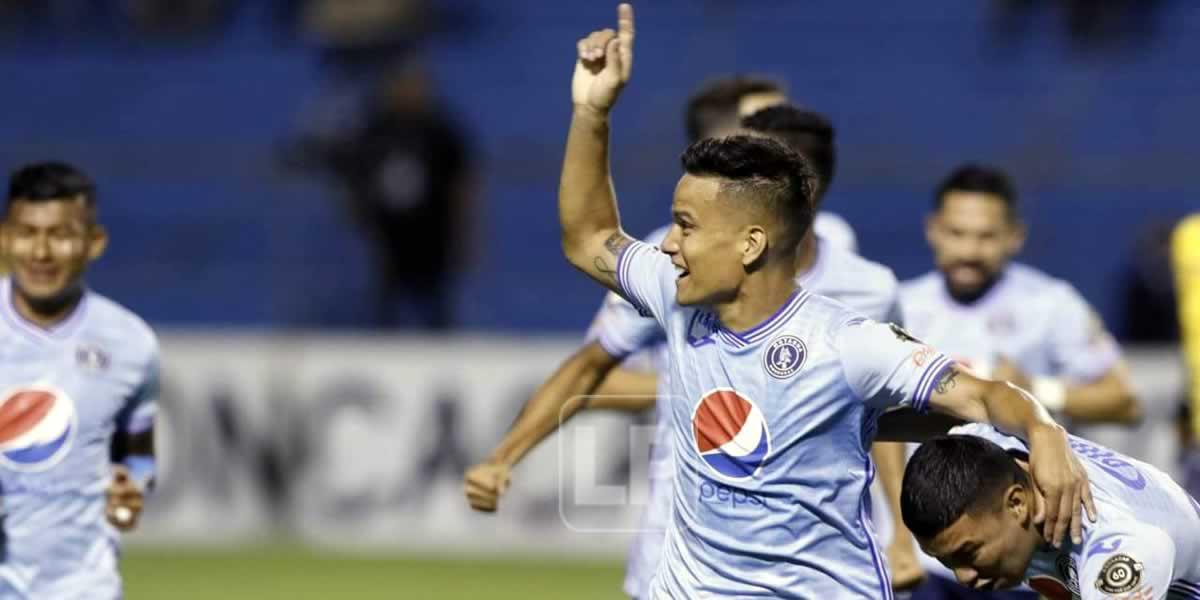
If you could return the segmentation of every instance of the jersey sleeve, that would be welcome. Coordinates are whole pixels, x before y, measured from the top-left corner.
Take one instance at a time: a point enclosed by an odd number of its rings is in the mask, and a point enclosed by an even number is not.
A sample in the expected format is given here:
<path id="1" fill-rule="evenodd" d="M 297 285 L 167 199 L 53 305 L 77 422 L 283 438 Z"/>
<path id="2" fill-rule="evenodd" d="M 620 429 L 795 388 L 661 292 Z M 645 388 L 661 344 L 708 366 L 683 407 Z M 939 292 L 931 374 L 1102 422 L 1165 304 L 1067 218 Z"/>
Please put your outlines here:
<path id="1" fill-rule="evenodd" d="M 622 296 L 627 300 L 643 315 L 652 316 L 661 324 L 665 323 L 667 315 L 675 302 L 675 269 L 668 256 L 664 254 L 655 246 L 639 241 L 634 241 L 624 248 L 618 258 L 616 278 Z"/>
<path id="2" fill-rule="evenodd" d="M 128 398 L 116 418 L 116 427 L 118 431 L 128 434 L 135 435 L 149 432 L 153 427 L 156 414 L 160 390 L 160 365 L 157 344 L 141 369 L 139 384 Z"/>
<path id="3" fill-rule="evenodd" d="M 622 359 L 662 340 L 665 334 L 655 319 L 644 316 L 630 303 L 615 293 L 609 292 L 589 327 L 587 334 L 587 342 L 595 341 L 611 356 Z"/>
<path id="4" fill-rule="evenodd" d="M 885 324 L 861 318 L 856 318 L 848 321 L 839 331 L 835 342 L 845 377 L 850 388 L 862 399 L 874 408 L 910 407 L 920 412 L 927 412 L 929 399 L 940 376 L 953 363 L 946 356 L 914 338 L 897 325 Z"/>
<path id="5" fill-rule="evenodd" d="M 1079 586 L 1081 600 L 1111 600 L 1115 598 L 1156 599 L 1167 598 L 1175 575 L 1176 548 L 1174 542 L 1168 533 L 1157 527 L 1135 522 L 1118 522 L 1099 525 L 1088 537 L 1081 552 L 1079 564 Z"/>
<path id="6" fill-rule="evenodd" d="M 1114 339 L 1108 332 L 1099 316 L 1075 290 L 1064 284 L 1062 293 L 1055 303 L 1050 332 L 1051 358 L 1057 374 L 1077 382 L 1085 382 L 1097 379 L 1110 370 L 1120 360 L 1120 351 Z"/>

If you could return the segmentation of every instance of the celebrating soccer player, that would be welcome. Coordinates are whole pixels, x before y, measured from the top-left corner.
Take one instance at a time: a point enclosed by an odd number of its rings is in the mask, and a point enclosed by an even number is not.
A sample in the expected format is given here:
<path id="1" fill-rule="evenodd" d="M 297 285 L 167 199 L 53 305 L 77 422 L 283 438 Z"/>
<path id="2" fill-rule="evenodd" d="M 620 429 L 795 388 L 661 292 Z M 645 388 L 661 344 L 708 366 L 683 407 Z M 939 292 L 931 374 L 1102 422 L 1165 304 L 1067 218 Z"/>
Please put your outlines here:
<path id="1" fill-rule="evenodd" d="M 1087 475 L 1068 446 L 1066 434 L 1040 405 L 1011 385 L 977 379 L 899 329 L 867 320 L 834 301 L 808 293 L 795 284 L 797 247 L 811 226 L 816 178 L 806 160 L 773 139 L 744 136 L 704 140 L 687 149 L 672 207 L 673 222 L 660 250 L 627 237 L 621 230 L 608 165 L 609 114 L 633 69 L 633 7 L 620 5 L 617 31 L 600 30 L 579 41 L 572 90 L 574 106 L 560 186 L 559 208 L 564 252 L 572 264 L 656 319 L 666 332 L 672 396 L 670 415 L 676 448 L 674 502 L 663 558 L 649 592 L 652 598 L 768 595 L 776 597 L 891 598 L 891 584 L 865 514 L 871 463 L 866 454 L 880 413 L 892 407 L 933 408 L 962 419 L 993 423 L 1030 440 L 1032 479 L 1047 499 L 1042 519 L 1047 539 L 1059 545 L 1068 532 L 1078 540 L 1082 523 L 1081 503 L 1093 512 Z"/>
<path id="2" fill-rule="evenodd" d="M 1001 589 L 1025 581 L 1047 599 L 1111 600 L 1189 600 L 1200 599 L 1200 505 L 1164 473 L 1151 466 L 1085 440 L 1071 437 L 1071 445 L 1083 458 L 1101 515 L 1078 542 L 1057 549 L 1045 544 L 1043 528 L 1032 519 L 1047 500 L 1032 482 L 1028 444 L 983 425 L 966 425 L 921 446 L 910 461 L 903 479 L 902 516 L 925 550 L 946 565 L 963 585 L 980 590 Z"/>
<path id="3" fill-rule="evenodd" d="M 472 468 L 466 475 L 467 496 L 474 508 L 493 511 L 508 481 L 509 472 L 526 452 L 554 429 L 581 405 L 570 401 L 585 394 L 600 394 L 589 398 L 588 407 L 634 410 L 657 408 L 654 439 L 649 470 L 649 501 L 628 559 L 624 589 L 631 598 L 645 598 L 660 558 L 671 509 L 674 443 L 665 405 L 671 387 L 665 371 L 656 380 L 624 368 L 608 373 L 620 361 L 639 352 L 649 352 L 658 371 L 664 371 L 665 351 L 662 329 L 656 320 L 641 316 L 633 306 L 610 291 L 588 334 L 592 342 L 565 362 L 536 392 L 488 461 Z M 840 300 L 863 315 L 881 321 L 899 321 L 898 284 L 890 269 L 862 258 L 838 245 L 846 240 L 842 236 L 836 243 L 814 225 L 815 236 L 808 236 L 801 245 L 797 263 L 797 283 L 809 291 Z M 742 121 L 749 130 L 777 138 L 816 164 L 820 198 L 828 190 L 836 165 L 833 127 L 824 116 L 789 105 L 777 105 L 760 111 Z M 713 97 L 711 90 L 737 91 L 741 78 L 712 83 L 698 98 Z M 739 106 L 734 93 L 722 93 L 727 99 L 730 113 Z M 661 241 L 668 228 L 663 228 L 648 238 L 653 244 Z M 702 128 L 694 141 L 708 137 Z M 897 478 L 894 495 L 899 498 L 899 482 Z M 698 103 L 689 102 L 689 115 Z M 902 474 L 902 456 L 896 473 Z"/>
<path id="4" fill-rule="evenodd" d="M 937 188 L 926 232 L 937 270 L 902 284 L 901 299 L 908 329 L 981 376 L 1011 382 L 1028 389 L 1048 410 L 1073 422 L 1128 423 L 1138 418 L 1139 410 L 1117 346 L 1094 311 L 1070 284 L 1013 261 L 1025 238 L 1025 228 L 1019 217 L 1016 191 L 1009 178 L 998 169 L 972 164 L 956 168 Z M 952 575 L 927 555 L 918 557 L 931 576 L 914 591 L 914 600 L 1011 597 L 1036 599 L 1036 593 L 1015 591 L 1004 594 L 976 594 L 956 584 Z M 893 546 L 912 545 L 911 538 L 901 529 Z"/>
<path id="5" fill-rule="evenodd" d="M 3 559 L 0 563 L 0 598 L 121 598 L 121 584 L 117 566 L 118 532 L 132 529 L 139 519 L 144 495 L 154 479 L 153 422 L 158 390 L 158 348 L 152 329 L 131 312 L 86 287 L 82 278 L 89 264 L 103 254 L 108 237 L 96 218 L 96 193 L 87 175 L 63 163 L 42 163 L 22 168 L 12 175 L 0 236 L 4 253 L 11 262 L 11 276 L 0 280 L 0 328 L 5 336 L 0 372 L 3 394 L 0 400 L 0 501 L 3 505 Z"/>

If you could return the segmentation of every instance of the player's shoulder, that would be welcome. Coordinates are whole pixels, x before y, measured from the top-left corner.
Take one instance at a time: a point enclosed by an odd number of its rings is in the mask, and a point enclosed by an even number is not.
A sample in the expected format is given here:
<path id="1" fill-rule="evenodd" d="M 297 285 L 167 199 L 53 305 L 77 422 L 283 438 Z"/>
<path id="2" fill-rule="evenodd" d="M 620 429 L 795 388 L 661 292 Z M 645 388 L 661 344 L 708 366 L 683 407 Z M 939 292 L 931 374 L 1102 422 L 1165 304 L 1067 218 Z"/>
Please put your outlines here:
<path id="1" fill-rule="evenodd" d="M 158 353 L 158 339 L 153 329 L 139 316 L 131 310 L 112 299 L 89 289 L 87 297 L 87 320 L 89 328 L 120 339 L 121 345 L 133 351 L 154 355 Z"/>
<path id="2" fill-rule="evenodd" d="M 936 270 L 899 282 L 899 293 L 902 301 L 916 300 L 926 301 L 931 297 L 942 292 L 944 284 L 941 273 Z"/>
<path id="3" fill-rule="evenodd" d="M 671 225 L 669 224 L 657 228 L 641 238 L 641 241 L 654 246 L 660 246 L 665 239 L 670 229 Z"/>
<path id="4" fill-rule="evenodd" d="M 851 225 L 843 218 L 837 214 L 826 211 L 820 211 L 814 216 L 813 230 L 817 236 L 835 246 L 850 252 L 857 252 L 857 237 Z"/>
<path id="5" fill-rule="evenodd" d="M 895 293 L 899 286 L 899 282 L 891 268 L 863 257 L 853 252 L 835 246 L 831 244 L 823 244 L 822 250 L 829 252 L 830 264 L 832 269 L 865 287 L 875 288 L 882 291 Z"/>
<path id="6" fill-rule="evenodd" d="M 1032 298 L 1052 300 L 1059 300 L 1069 296 L 1073 297 L 1078 295 L 1073 285 L 1066 281 L 1026 264 L 1014 262 L 1007 267 L 1005 274 L 1006 283 L 1012 292 L 1026 298 Z"/>

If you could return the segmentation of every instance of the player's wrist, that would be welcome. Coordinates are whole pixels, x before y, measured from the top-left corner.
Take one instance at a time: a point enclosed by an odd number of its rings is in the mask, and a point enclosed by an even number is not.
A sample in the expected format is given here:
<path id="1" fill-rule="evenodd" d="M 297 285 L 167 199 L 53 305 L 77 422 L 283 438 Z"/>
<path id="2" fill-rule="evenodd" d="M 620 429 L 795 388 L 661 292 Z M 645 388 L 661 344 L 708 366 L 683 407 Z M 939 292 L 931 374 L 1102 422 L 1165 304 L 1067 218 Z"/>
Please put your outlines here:
<path id="1" fill-rule="evenodd" d="M 604 108 L 598 108 L 590 104 L 584 103 L 574 103 L 573 108 L 575 116 L 595 122 L 607 124 L 612 107 Z"/>
<path id="2" fill-rule="evenodd" d="M 1062 379 L 1053 377 L 1034 377 L 1031 382 L 1031 392 L 1036 400 L 1044 407 L 1051 412 L 1060 412 L 1065 408 L 1067 396 L 1067 385 Z"/>

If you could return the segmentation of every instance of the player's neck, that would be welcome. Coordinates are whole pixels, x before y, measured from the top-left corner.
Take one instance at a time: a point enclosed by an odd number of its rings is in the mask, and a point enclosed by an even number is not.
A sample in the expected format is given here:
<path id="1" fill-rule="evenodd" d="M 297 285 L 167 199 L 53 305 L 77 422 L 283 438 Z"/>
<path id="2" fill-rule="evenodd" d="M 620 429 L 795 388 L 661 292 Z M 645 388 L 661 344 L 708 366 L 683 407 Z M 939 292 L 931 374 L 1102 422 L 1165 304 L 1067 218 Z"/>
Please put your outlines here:
<path id="1" fill-rule="evenodd" d="M 795 263 L 795 276 L 802 276 L 809 272 L 816 263 L 819 249 L 816 238 L 815 232 L 811 231 L 802 239 L 799 245 Z"/>
<path id="2" fill-rule="evenodd" d="M 797 288 L 793 263 L 781 261 L 781 265 L 770 265 L 749 275 L 731 302 L 715 305 L 713 308 L 724 327 L 736 332 L 750 329 L 769 319 L 785 304 Z"/>
<path id="3" fill-rule="evenodd" d="M 40 300 L 34 300 L 15 290 L 12 297 L 13 307 L 17 314 L 26 321 L 43 329 L 50 329 L 65 320 L 71 315 L 82 299 L 84 292 L 82 286 L 80 286 L 52 299 Z"/>

